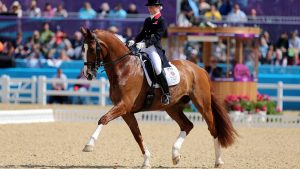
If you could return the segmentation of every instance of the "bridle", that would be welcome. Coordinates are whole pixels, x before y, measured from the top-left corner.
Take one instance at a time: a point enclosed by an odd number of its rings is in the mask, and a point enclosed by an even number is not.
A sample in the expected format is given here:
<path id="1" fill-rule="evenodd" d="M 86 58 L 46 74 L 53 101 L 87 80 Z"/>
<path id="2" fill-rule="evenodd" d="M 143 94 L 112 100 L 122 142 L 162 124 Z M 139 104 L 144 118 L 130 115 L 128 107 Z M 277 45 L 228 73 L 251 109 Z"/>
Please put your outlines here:
<path id="1" fill-rule="evenodd" d="M 98 69 L 102 66 L 106 69 L 113 68 L 114 66 L 115 65 L 120 62 L 126 57 L 133 53 L 130 50 L 124 54 L 124 55 L 120 57 L 115 60 L 108 62 L 106 62 L 102 59 L 104 58 L 103 54 L 103 50 L 101 48 L 101 44 L 100 40 L 96 37 L 95 33 L 92 33 L 92 41 L 95 41 L 96 45 L 96 60 L 93 62 L 88 62 L 87 59 L 84 63 L 85 67 L 86 65 L 89 70 L 94 70 L 98 71 Z M 82 51 L 87 49 L 84 48 L 84 44 L 87 44 L 86 41 L 84 41 L 82 47 Z M 108 67 L 109 65 L 113 65 L 109 67 Z M 108 55 L 110 54 L 107 51 Z M 88 51 L 84 51 L 86 52 Z"/>

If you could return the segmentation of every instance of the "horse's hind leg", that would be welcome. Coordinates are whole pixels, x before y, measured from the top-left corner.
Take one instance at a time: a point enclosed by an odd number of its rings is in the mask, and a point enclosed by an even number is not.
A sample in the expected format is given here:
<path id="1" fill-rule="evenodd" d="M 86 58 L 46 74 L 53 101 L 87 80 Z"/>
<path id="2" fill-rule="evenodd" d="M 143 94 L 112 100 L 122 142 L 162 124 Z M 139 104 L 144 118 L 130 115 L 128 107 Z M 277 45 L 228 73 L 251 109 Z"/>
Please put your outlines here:
<path id="1" fill-rule="evenodd" d="M 195 85 L 195 87 L 194 91 L 190 96 L 191 99 L 197 109 L 205 120 L 208 126 L 208 128 L 210 132 L 213 137 L 214 141 L 215 157 L 216 157 L 215 162 L 215 167 L 218 167 L 224 164 L 224 163 L 221 158 L 221 148 L 217 138 L 217 134 L 214 121 L 214 117 L 212 112 L 211 103 L 211 96 L 210 87 L 208 86 L 206 86 L 206 90 L 202 90 L 202 89 L 199 84 L 197 85 Z M 209 90 L 209 92 L 206 91 Z"/>
<path id="2" fill-rule="evenodd" d="M 141 133 L 136 119 L 134 115 L 134 114 L 129 113 L 122 116 L 122 117 L 129 127 L 133 135 L 141 150 L 144 156 L 144 161 L 142 166 L 141 169 L 149 169 L 151 168 L 150 163 L 150 153 L 143 141 Z"/>
<path id="3" fill-rule="evenodd" d="M 193 128 L 193 123 L 184 115 L 183 110 L 183 105 L 176 105 L 171 108 L 166 110 L 168 114 L 172 119 L 176 121 L 179 126 L 181 131 L 177 139 L 172 148 L 172 160 L 174 165 L 178 164 L 180 160 L 181 156 L 179 151 L 185 138 Z"/>

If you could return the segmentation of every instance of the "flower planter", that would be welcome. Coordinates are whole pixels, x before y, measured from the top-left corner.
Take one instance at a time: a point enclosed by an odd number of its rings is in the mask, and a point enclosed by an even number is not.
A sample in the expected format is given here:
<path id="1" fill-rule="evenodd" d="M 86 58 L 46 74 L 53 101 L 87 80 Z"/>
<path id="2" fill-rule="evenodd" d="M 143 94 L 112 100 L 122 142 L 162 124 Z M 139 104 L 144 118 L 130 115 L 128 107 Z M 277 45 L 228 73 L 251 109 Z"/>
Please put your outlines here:
<path id="1" fill-rule="evenodd" d="M 266 122 L 267 112 L 268 111 L 260 111 L 258 112 L 259 118 L 259 120 L 263 122 Z"/>
<path id="2" fill-rule="evenodd" d="M 243 113 L 240 111 L 229 111 L 230 116 L 233 122 L 237 122 L 240 121 L 243 117 Z"/>

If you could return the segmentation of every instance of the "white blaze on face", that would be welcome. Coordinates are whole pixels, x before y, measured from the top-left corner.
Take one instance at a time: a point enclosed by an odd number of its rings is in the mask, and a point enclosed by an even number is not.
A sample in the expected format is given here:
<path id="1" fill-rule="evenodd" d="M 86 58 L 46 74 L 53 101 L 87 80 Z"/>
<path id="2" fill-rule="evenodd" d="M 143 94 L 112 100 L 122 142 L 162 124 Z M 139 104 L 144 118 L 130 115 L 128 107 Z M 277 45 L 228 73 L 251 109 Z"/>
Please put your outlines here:
<path id="1" fill-rule="evenodd" d="M 87 62 L 87 57 L 88 45 L 85 43 L 84 42 L 82 54 L 83 55 L 83 59 L 84 63 Z M 87 71 L 87 65 L 84 65 L 84 74 L 87 78 L 87 73 L 88 69 Z"/>

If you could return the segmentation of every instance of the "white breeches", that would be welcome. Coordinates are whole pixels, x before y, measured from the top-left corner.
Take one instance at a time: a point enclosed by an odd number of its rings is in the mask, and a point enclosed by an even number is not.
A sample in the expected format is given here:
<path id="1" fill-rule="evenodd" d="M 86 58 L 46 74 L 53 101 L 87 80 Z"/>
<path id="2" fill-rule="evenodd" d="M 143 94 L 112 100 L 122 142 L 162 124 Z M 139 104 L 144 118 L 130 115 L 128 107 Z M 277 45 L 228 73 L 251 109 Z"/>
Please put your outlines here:
<path id="1" fill-rule="evenodd" d="M 160 57 L 156 50 L 156 47 L 155 49 L 154 45 L 149 46 L 151 47 L 141 49 L 141 51 L 147 53 L 149 56 L 153 66 L 155 70 L 156 75 L 159 75 L 162 71 L 162 62 Z"/>

